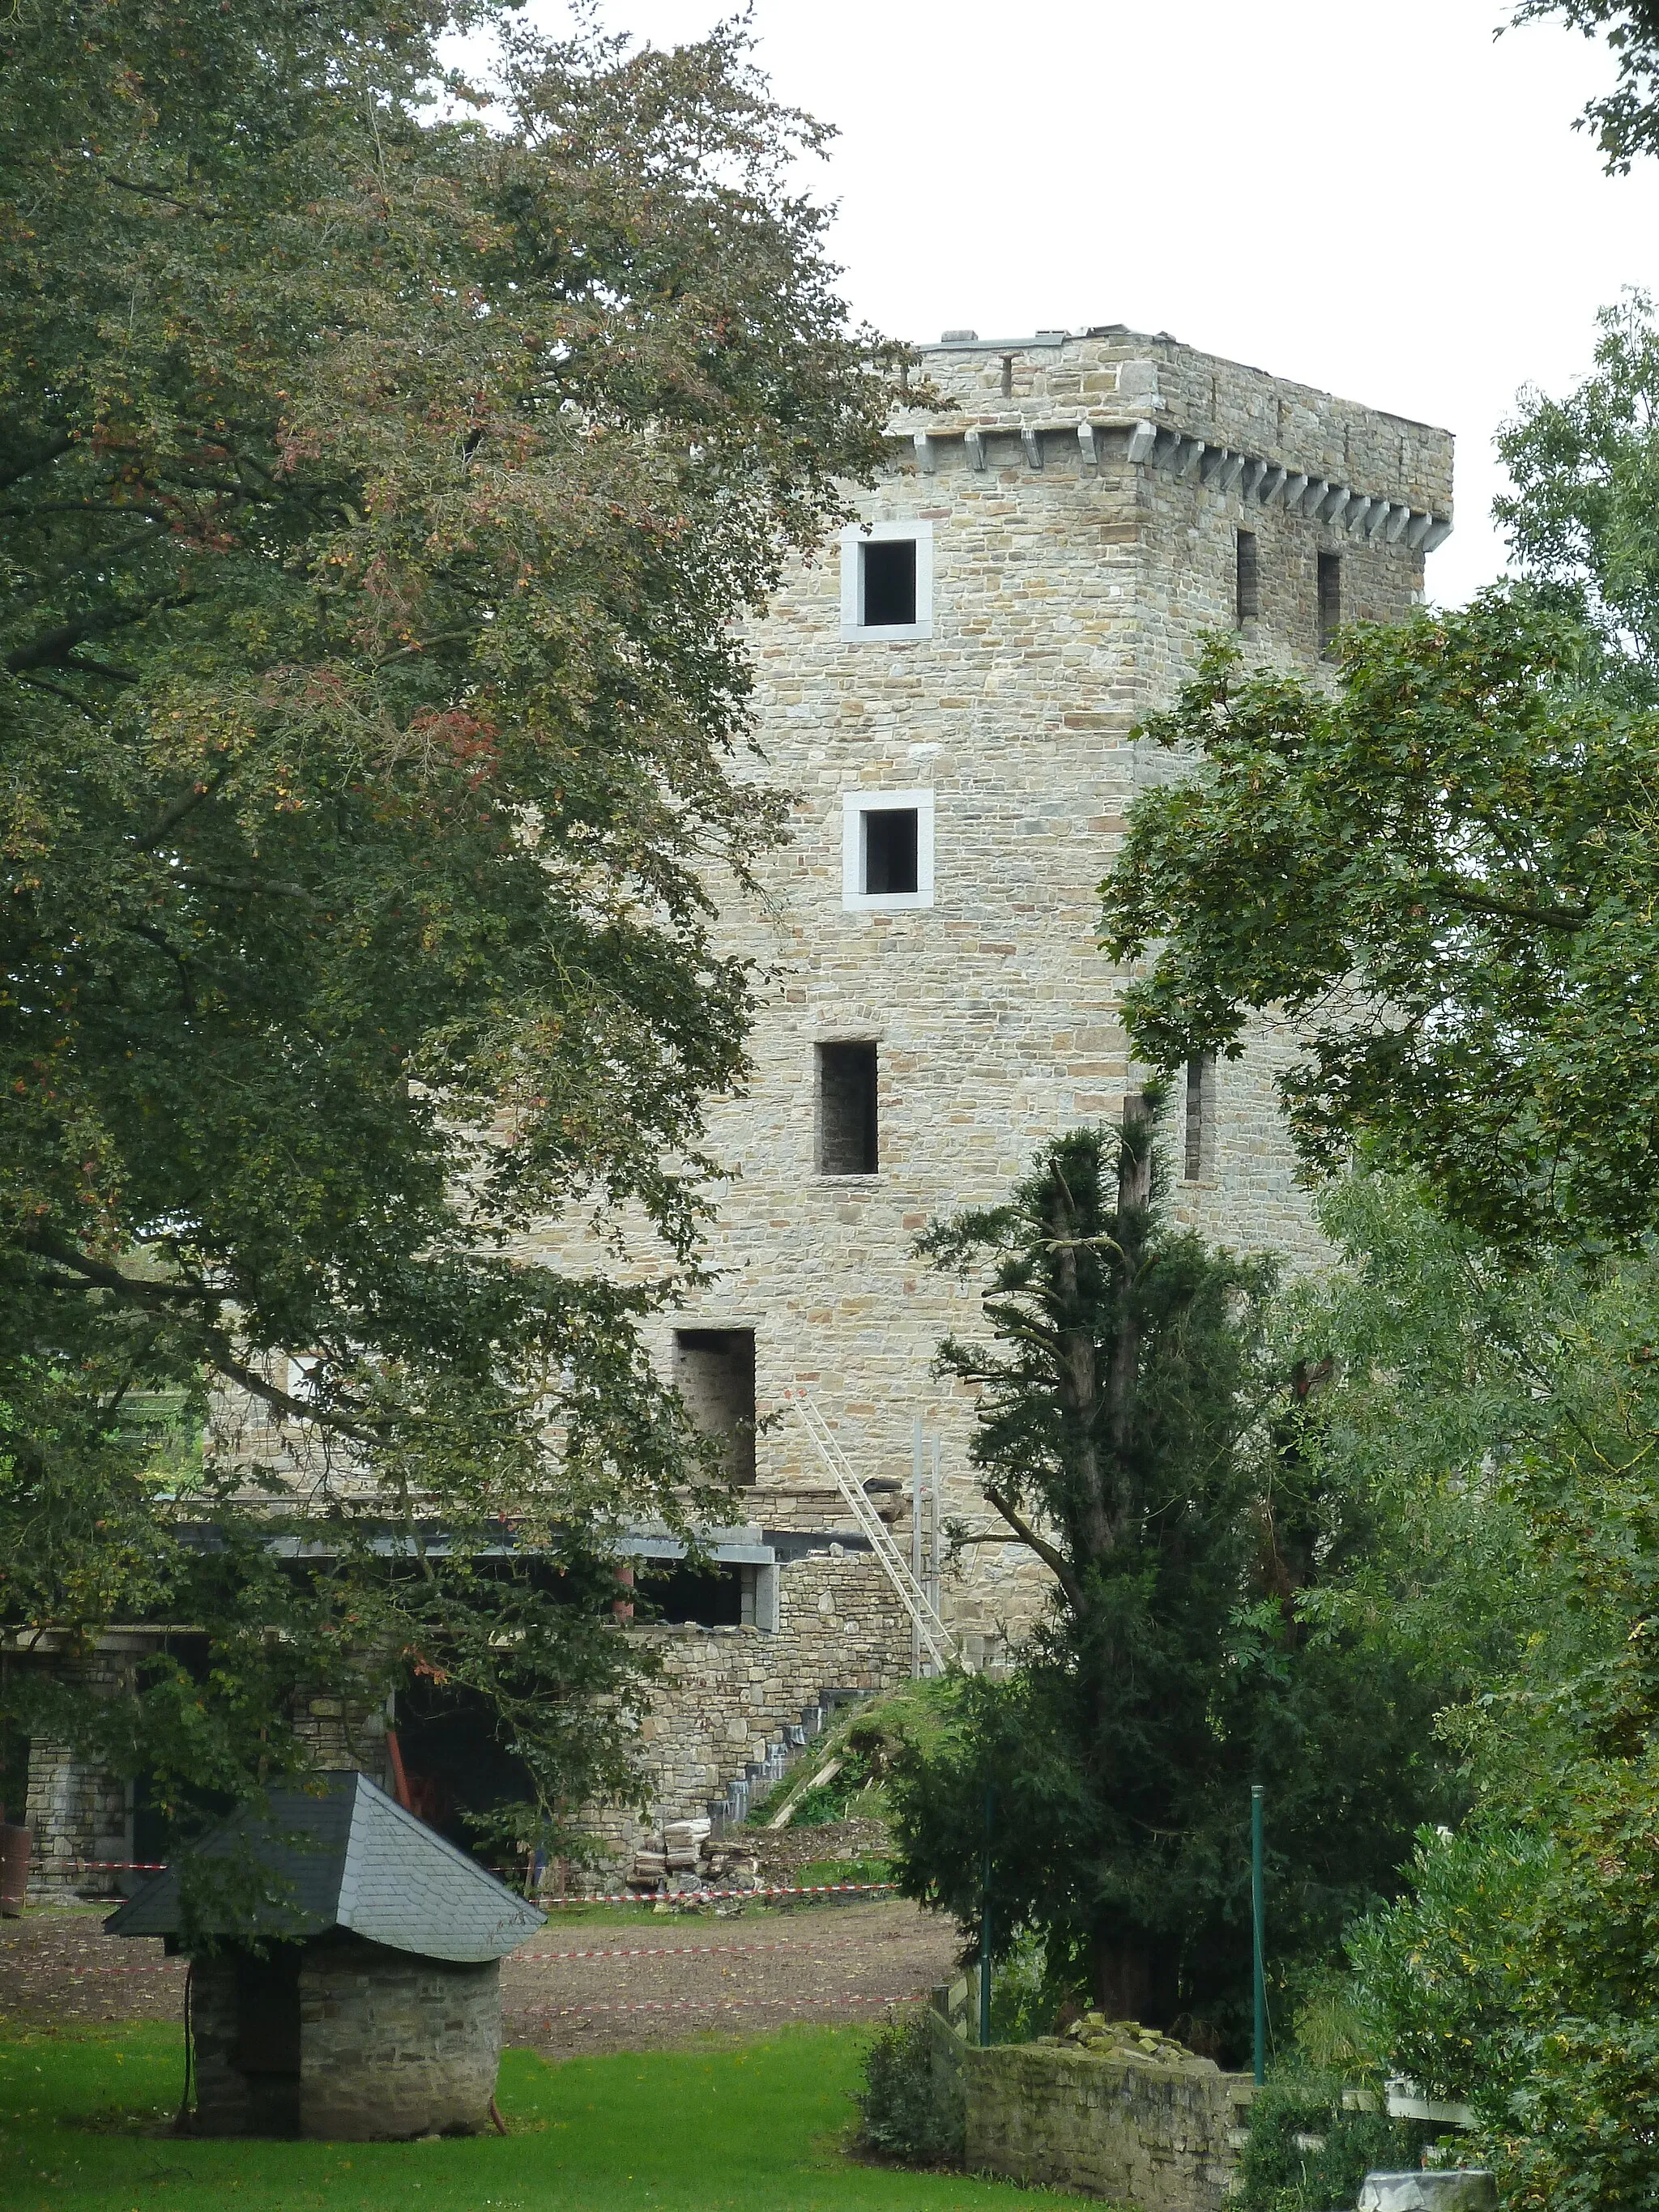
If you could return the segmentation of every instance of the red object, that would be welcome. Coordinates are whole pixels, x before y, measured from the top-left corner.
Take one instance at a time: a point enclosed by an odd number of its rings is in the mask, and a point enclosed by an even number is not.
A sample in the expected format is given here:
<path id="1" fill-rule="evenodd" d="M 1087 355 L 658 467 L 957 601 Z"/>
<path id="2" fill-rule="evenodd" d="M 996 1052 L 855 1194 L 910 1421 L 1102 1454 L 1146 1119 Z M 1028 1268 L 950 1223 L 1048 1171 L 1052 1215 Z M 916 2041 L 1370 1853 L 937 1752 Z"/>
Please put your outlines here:
<path id="1" fill-rule="evenodd" d="M 405 1809 L 413 1810 L 408 1783 L 403 1763 L 398 1737 L 396 1729 L 389 1727 L 385 1733 L 391 1765 L 394 1787 L 393 1793 L 398 1802 Z"/>
<path id="2" fill-rule="evenodd" d="M 25 1904 L 33 1838 L 31 1831 L 25 1826 L 0 1823 L 0 1912 L 14 1917 L 21 1915 Z"/>

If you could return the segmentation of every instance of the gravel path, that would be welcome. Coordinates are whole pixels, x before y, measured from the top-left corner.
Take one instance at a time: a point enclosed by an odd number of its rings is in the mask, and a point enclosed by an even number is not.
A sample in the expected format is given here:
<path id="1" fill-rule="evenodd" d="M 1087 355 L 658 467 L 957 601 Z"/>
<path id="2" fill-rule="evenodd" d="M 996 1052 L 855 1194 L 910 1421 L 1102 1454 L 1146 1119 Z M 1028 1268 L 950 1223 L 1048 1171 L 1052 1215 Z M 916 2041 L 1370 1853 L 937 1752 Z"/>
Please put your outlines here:
<path id="1" fill-rule="evenodd" d="M 901 1900 L 882 1899 L 768 1911 L 745 1906 L 726 1913 L 562 1921 L 558 1914 L 503 1964 L 504 2039 L 552 2055 L 659 2047 L 710 2031 L 750 2035 L 792 2021 L 871 2022 L 951 1974 L 955 1938 L 949 1925 Z M 105 1937 L 100 1930 L 106 1907 L 32 1909 L 21 1920 L 0 1921 L 0 2023 L 73 2025 L 181 2017 L 185 1962 L 166 1960 L 160 1941 Z"/>

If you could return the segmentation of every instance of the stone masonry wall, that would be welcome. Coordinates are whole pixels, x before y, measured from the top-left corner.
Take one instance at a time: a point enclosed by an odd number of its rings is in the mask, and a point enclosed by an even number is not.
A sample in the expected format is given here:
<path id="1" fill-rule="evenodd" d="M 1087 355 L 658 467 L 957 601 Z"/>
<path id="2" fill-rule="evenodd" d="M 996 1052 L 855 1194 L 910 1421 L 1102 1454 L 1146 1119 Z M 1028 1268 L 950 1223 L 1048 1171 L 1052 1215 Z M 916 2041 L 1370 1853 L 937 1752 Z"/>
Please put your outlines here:
<path id="1" fill-rule="evenodd" d="M 425 2134 L 471 2134 L 486 2131 L 500 2060 L 501 2019 L 500 1963 L 459 1964 L 418 1957 L 354 1938 L 317 1944 L 308 1950 L 300 1978 L 301 2056 L 300 2124 L 303 2136 L 339 2141 L 405 2138 Z"/>
<path id="2" fill-rule="evenodd" d="M 1019 1547 L 1001 1543 L 967 1465 L 972 1400 L 929 1371 L 941 1337 L 981 1328 L 978 1294 L 916 1261 L 914 1237 L 939 1216 L 1000 1200 L 1045 1139 L 1078 1123 L 1115 1121 L 1139 1079 L 1119 1016 L 1123 978 L 1098 952 L 1098 895 L 1136 793 L 1183 765 L 1131 739 L 1138 719 L 1171 700 L 1207 628 L 1234 630 L 1237 532 L 1257 535 L 1261 613 L 1238 634 L 1247 658 L 1319 677 L 1317 556 L 1340 556 L 1345 615 L 1395 620 L 1421 599 L 1425 535 L 1450 514 L 1451 447 L 1446 434 L 1157 338 L 1117 329 L 1001 345 L 927 348 L 923 368 L 956 404 L 896 421 L 889 473 L 851 498 L 860 521 L 932 532 L 931 635 L 891 639 L 843 635 L 840 549 L 793 568 L 751 634 L 759 757 L 739 769 L 793 795 L 793 842 L 764 863 L 760 900 L 716 882 L 726 947 L 771 978 L 752 1040 L 755 1074 L 744 1096 L 714 1103 L 709 1150 L 733 1164 L 708 1250 L 713 1279 L 655 1329 L 653 1352 L 671 1373 L 673 1327 L 753 1329 L 762 1419 L 807 1386 L 861 1477 L 896 1480 L 905 1547 L 913 1423 L 943 1438 L 945 1510 L 977 1535 L 945 1606 L 972 1662 L 1003 1658 L 1043 1602 L 1044 1580 Z M 1176 1214 L 1215 1241 L 1316 1266 L 1322 1252 L 1277 1109 L 1273 1079 L 1286 1041 L 1269 1028 L 1215 1073 L 1203 1175 L 1183 1180 L 1179 1098 L 1167 1131 Z M 849 909 L 842 895 L 845 795 L 919 791 L 932 798 L 936 832 L 932 905 Z M 878 1054 L 878 1171 L 865 1176 L 817 1174 L 815 1044 L 870 1039 Z M 784 1419 L 760 1434 L 749 1515 L 771 1527 L 836 1530 L 847 1523 L 798 1423 Z M 1284 505 L 1331 481 L 1387 524 L 1377 536 Z M 523 1245 L 560 1263 L 605 1263 L 555 1223 Z M 1209 462 L 1233 448 L 1255 457 L 1243 475 Z M 632 1272 L 652 1274 L 662 1259 L 641 1247 Z"/>
<path id="3" fill-rule="evenodd" d="M 647 1819 L 617 1810 L 598 1816 L 593 1826 L 622 1860 L 665 1822 L 701 1816 L 733 1775 L 741 1774 L 825 1688 L 872 1692 L 895 1686 L 910 1675 L 910 1630 L 873 1555 L 827 1542 L 823 1549 L 779 1565 L 779 1629 L 653 1625 L 636 1632 L 663 1652 L 666 1678 L 641 1726 L 640 1749 L 653 1804 Z"/>
<path id="4" fill-rule="evenodd" d="M 1103 2057 L 1048 2044 L 964 2050 L 967 2170 L 1000 2174 L 1021 2182 L 1080 2191 L 1149 2212 L 1223 2212 L 1237 2162 L 1230 2139 L 1238 2124 L 1235 2101 L 1240 2078 L 1224 2075 L 1210 2060 L 1194 2059 L 1176 2064 Z"/>
<path id="5" fill-rule="evenodd" d="M 33 1833 L 29 1878 L 31 1889 L 55 1891 L 68 1887 L 113 1894 L 118 1884 L 109 1863 L 125 1863 L 132 1857 L 131 1796 L 126 1782 L 79 1756 L 69 1745 L 37 1738 L 29 1744 L 26 1800 L 21 1818 Z M 112 1693 L 126 1683 L 136 1656 L 149 1646 L 144 1639 L 117 1634 L 105 1639 L 111 1647 L 88 1658 L 58 1661 L 55 1655 L 36 1657 L 27 1663 L 46 1667 L 63 1662 L 96 1692 Z"/>

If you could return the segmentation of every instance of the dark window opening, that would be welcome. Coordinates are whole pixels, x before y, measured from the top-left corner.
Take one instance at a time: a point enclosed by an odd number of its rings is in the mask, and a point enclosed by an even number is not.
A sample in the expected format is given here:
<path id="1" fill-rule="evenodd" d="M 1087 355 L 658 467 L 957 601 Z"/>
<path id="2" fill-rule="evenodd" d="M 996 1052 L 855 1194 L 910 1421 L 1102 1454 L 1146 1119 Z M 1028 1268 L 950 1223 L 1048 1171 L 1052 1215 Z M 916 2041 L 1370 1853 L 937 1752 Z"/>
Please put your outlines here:
<path id="1" fill-rule="evenodd" d="M 1206 1122 L 1212 1081 L 1212 1061 L 1208 1054 L 1190 1059 L 1187 1064 L 1183 1163 L 1185 1181 L 1196 1182 L 1202 1179 L 1206 1162 Z"/>
<path id="2" fill-rule="evenodd" d="M 860 543 L 860 605 L 861 626 L 870 628 L 913 626 L 917 619 L 917 551 L 915 539 L 867 540 Z"/>
<path id="3" fill-rule="evenodd" d="M 701 1569 L 684 1562 L 664 1563 L 659 1567 L 643 1560 L 639 1564 L 637 1585 L 641 1602 L 641 1612 L 664 1622 L 713 1627 L 738 1626 L 753 1620 L 752 1597 L 745 1610 L 745 1571 L 741 1565 L 716 1563 Z"/>
<path id="4" fill-rule="evenodd" d="M 674 1336 L 674 1381 L 695 1425 L 703 1434 L 722 1439 L 724 1472 L 729 1482 L 751 1486 L 756 1477 L 756 1356 L 754 1331 L 737 1329 L 680 1329 Z"/>
<path id="5" fill-rule="evenodd" d="M 878 1172 L 877 1045 L 872 1042 L 824 1043 L 817 1046 L 817 1172 L 825 1176 L 870 1175 Z"/>
<path id="6" fill-rule="evenodd" d="M 1237 534 L 1236 569 L 1236 618 L 1238 624 L 1257 618 L 1260 612 L 1258 542 L 1255 532 L 1240 529 Z"/>
<path id="7" fill-rule="evenodd" d="M 917 809 L 866 809 L 862 813 L 863 890 L 866 895 L 915 894 L 919 888 L 919 819 Z"/>
<path id="8" fill-rule="evenodd" d="M 1340 554 L 1321 553 L 1318 556 L 1318 626 L 1319 648 L 1322 655 L 1328 654 L 1342 619 L 1341 606 L 1341 559 Z"/>

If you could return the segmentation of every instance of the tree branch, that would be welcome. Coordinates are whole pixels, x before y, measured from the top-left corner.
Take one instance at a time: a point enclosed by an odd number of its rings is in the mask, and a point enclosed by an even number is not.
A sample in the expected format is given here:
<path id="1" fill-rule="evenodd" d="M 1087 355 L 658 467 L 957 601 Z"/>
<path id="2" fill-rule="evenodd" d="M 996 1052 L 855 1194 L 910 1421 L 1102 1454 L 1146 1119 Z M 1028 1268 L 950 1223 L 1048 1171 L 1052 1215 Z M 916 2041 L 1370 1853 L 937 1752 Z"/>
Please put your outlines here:
<path id="1" fill-rule="evenodd" d="M 380 1441 L 374 1431 L 317 1402 L 299 1401 L 238 1358 L 222 1340 L 217 1312 L 225 1295 L 207 1286 L 134 1279 L 112 1265 L 95 1260 L 46 1232 L 34 1231 L 26 1239 L 26 1249 L 80 1278 L 87 1287 L 103 1290 L 124 1302 L 152 1313 L 178 1315 L 181 1308 L 198 1308 L 204 1335 L 212 1339 L 201 1348 L 216 1370 L 258 1398 L 298 1420 L 324 1426 L 368 1446 Z"/>
<path id="2" fill-rule="evenodd" d="M 1045 1564 L 1055 1576 L 1073 1612 L 1081 1617 L 1084 1610 L 1084 1592 L 1068 1561 L 1058 1548 L 1037 1534 L 1000 1493 L 988 1486 L 983 1487 L 983 1494 L 1019 1540 Z"/>
<path id="3" fill-rule="evenodd" d="M 70 658 L 76 647 L 91 638 L 136 624 L 160 608 L 187 605 L 196 595 L 187 592 L 156 595 L 128 605 L 95 610 L 45 635 L 28 646 L 18 647 L 7 656 L 5 665 L 13 675 L 51 665 L 73 669 L 76 664 Z"/>
<path id="4" fill-rule="evenodd" d="M 14 463 L 0 465 L 0 489 L 7 489 L 53 462 L 69 450 L 76 441 L 68 433 L 59 433 L 56 438 L 26 459 Z"/>
<path id="5" fill-rule="evenodd" d="M 232 757 L 207 782 L 194 784 L 167 804 L 152 829 L 132 840 L 135 850 L 143 852 L 154 849 L 175 826 L 198 805 L 216 794 L 240 763 L 240 757 Z"/>

